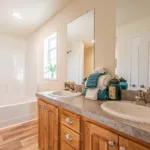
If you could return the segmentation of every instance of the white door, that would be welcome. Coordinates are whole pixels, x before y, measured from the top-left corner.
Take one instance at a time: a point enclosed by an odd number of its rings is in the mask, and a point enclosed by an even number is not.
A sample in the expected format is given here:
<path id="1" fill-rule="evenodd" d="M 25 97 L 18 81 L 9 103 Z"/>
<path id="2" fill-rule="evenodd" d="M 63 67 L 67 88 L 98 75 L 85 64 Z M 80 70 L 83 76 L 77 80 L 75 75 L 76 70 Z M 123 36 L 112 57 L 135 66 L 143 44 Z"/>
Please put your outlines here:
<path id="1" fill-rule="evenodd" d="M 137 37 L 132 38 L 131 43 L 130 60 L 130 66 L 131 78 L 131 82 L 130 89 L 133 90 L 146 90 L 149 86 L 150 88 L 150 76 L 149 78 L 150 72 L 150 53 L 150 33 L 148 32 L 146 33 L 144 33 Z"/>
<path id="2" fill-rule="evenodd" d="M 130 56 L 130 89 L 132 90 L 136 90 L 139 86 L 139 55 L 140 41 L 140 37 L 134 37 L 131 39 L 131 43 Z"/>
<path id="3" fill-rule="evenodd" d="M 147 33 L 143 33 L 141 36 L 140 52 L 139 55 L 140 55 L 139 60 L 139 89 L 144 90 L 145 90 L 150 86 L 149 81 L 150 83 L 149 73 L 150 69 L 149 68 L 150 64 L 149 66 L 150 62 L 149 63 L 150 48 L 150 34 L 148 31 Z"/>

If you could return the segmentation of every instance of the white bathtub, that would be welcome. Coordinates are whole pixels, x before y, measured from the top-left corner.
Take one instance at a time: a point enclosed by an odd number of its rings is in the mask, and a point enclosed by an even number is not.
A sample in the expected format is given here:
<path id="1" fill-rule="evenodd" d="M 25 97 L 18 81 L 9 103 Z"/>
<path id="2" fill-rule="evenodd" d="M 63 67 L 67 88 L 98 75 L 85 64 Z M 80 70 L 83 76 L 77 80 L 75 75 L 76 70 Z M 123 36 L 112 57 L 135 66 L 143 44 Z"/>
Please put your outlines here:
<path id="1" fill-rule="evenodd" d="M 21 123 L 26 122 L 37 119 L 37 101 L 27 101 L 29 102 L 14 104 L 5 106 L 1 106 L 0 109 L 0 129 L 15 125 Z"/>

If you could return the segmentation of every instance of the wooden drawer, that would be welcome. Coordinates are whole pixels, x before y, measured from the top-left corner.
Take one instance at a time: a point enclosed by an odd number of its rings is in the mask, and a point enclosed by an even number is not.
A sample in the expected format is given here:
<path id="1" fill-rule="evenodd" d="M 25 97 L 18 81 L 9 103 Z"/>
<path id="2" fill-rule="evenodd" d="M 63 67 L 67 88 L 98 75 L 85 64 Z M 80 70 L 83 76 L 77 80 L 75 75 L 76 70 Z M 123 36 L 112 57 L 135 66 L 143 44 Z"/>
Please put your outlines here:
<path id="1" fill-rule="evenodd" d="M 63 110 L 61 113 L 61 123 L 73 130 L 77 132 L 78 133 L 80 133 L 80 116 L 74 114 Z"/>
<path id="2" fill-rule="evenodd" d="M 76 150 L 73 148 L 64 141 L 62 141 L 61 144 L 61 150 Z"/>
<path id="3" fill-rule="evenodd" d="M 79 150 L 80 146 L 80 135 L 70 129 L 63 125 L 61 125 L 61 141 L 65 141 L 67 143 L 76 150 Z"/>

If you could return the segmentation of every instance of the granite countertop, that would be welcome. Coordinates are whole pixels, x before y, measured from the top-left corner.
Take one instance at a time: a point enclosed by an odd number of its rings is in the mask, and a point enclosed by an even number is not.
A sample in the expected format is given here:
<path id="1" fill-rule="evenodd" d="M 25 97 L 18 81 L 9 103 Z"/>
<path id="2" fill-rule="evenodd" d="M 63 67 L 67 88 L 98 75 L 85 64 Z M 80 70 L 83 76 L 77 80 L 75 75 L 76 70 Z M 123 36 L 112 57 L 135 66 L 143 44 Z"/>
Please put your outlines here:
<path id="1" fill-rule="evenodd" d="M 54 104 L 68 110 L 80 115 L 81 115 L 95 121 L 99 123 L 107 126 L 121 132 L 136 138 L 145 142 L 150 143 L 150 124 L 138 123 L 119 118 L 109 114 L 106 112 L 102 110 L 101 105 L 104 101 L 94 101 L 85 99 L 85 97 L 83 96 L 71 98 L 59 98 L 53 97 L 48 94 L 50 92 L 44 92 L 40 93 L 36 93 L 36 96 L 40 99 L 44 100 L 49 103 Z"/>

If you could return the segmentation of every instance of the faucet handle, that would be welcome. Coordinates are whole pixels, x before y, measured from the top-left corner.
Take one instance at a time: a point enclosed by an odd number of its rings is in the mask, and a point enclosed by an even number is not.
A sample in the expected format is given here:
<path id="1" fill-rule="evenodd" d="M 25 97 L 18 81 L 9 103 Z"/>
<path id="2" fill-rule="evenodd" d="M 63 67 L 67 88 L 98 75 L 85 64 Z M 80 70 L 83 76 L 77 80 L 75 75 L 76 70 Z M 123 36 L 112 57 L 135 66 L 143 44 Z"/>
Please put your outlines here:
<path id="1" fill-rule="evenodd" d="M 145 93 L 141 90 L 138 91 L 138 96 L 135 97 L 136 101 L 137 104 L 141 105 L 145 105 L 146 103 L 145 97 Z"/>
<path id="2" fill-rule="evenodd" d="M 137 90 L 138 96 L 141 97 L 142 90 Z"/>
<path id="3" fill-rule="evenodd" d="M 138 90 L 138 93 L 139 97 L 144 97 L 145 95 L 143 91 L 142 90 Z"/>
<path id="4" fill-rule="evenodd" d="M 140 101 L 141 97 L 139 96 L 135 96 L 136 101 Z"/>

